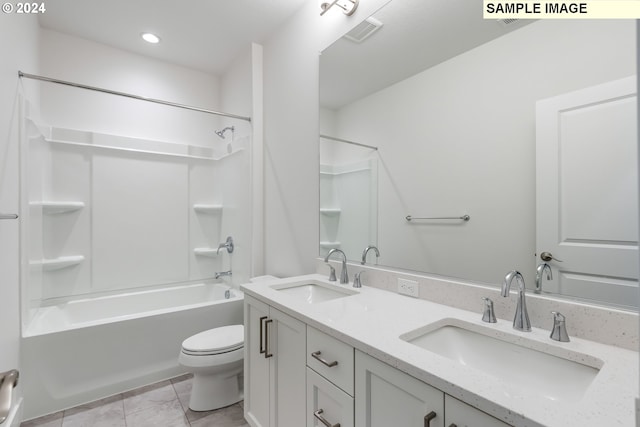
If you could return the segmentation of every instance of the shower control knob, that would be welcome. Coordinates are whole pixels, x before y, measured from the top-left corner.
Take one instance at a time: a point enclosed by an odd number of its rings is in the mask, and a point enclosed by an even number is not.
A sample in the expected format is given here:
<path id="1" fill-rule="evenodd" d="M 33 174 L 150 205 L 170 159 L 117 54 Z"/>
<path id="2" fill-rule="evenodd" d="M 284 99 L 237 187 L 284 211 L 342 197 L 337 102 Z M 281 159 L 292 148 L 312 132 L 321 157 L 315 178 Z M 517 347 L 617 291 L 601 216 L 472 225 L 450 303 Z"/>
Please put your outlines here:
<path id="1" fill-rule="evenodd" d="M 563 261 L 556 258 L 549 252 L 543 252 L 540 254 L 540 258 L 544 261 L 548 262 L 552 260 L 554 260 L 558 262 L 563 262 Z"/>

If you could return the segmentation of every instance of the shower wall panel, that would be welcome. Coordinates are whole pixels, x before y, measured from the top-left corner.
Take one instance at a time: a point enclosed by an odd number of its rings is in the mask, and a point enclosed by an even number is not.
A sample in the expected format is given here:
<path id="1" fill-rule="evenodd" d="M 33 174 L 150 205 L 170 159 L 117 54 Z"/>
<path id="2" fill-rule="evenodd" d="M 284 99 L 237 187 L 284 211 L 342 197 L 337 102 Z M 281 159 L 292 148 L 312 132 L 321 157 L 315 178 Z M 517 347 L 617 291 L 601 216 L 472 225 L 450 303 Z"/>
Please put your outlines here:
<path id="1" fill-rule="evenodd" d="M 110 154 L 96 154 L 93 159 L 92 187 L 93 223 L 92 227 L 93 281 L 94 290 L 98 291 L 183 281 L 189 276 L 188 267 L 189 240 L 188 223 L 188 165 L 186 161 L 174 160 L 148 154 L 116 155 Z"/>

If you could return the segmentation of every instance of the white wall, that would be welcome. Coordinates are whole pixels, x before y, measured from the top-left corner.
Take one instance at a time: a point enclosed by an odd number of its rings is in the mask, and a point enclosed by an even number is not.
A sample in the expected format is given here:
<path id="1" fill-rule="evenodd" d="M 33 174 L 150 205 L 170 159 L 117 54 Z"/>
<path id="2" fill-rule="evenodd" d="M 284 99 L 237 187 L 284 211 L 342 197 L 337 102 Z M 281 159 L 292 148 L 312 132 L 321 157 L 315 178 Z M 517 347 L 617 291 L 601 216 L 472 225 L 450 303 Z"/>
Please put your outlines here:
<path id="1" fill-rule="evenodd" d="M 37 49 L 38 43 L 38 32 L 37 17 L 33 15 L 4 14 L 0 15 L 0 78 L 0 120 L 0 213 L 17 213 L 19 209 L 19 173 L 17 111 L 17 105 L 19 89 L 18 70 L 29 71 L 38 71 Z M 2 306 L 0 313 L 0 372 L 20 368 L 19 350 L 20 344 L 19 252 L 19 221 L 3 220 L 0 224 L 0 299 Z M 16 398 L 20 397 L 22 388 L 18 388 Z"/>
<path id="2" fill-rule="evenodd" d="M 635 70 L 634 21 L 537 21 L 343 108 L 337 112 L 336 124 L 340 137 L 378 146 L 381 161 L 379 193 L 379 247 L 382 253 L 381 264 L 495 283 L 509 270 L 517 269 L 528 277 L 527 283 L 533 283 L 535 236 L 535 101 L 634 74 Z M 455 216 L 469 214 L 472 220 L 460 226 L 424 224 L 407 224 L 404 218 L 408 214 L 415 216 Z M 357 259 L 358 254 L 348 254 L 350 259 Z"/>
<path id="3" fill-rule="evenodd" d="M 319 215 L 318 123 L 319 117 L 318 77 L 319 55 L 321 51 L 388 1 L 384 0 L 361 2 L 357 11 L 349 18 L 335 8 L 320 18 L 320 2 L 310 1 L 264 43 L 265 115 L 265 269 L 268 274 L 284 276 L 308 273 L 315 271 L 314 260 L 318 255 L 319 233 L 318 227 Z"/>
<path id="4" fill-rule="evenodd" d="M 124 51 L 102 44 L 45 29 L 41 33 L 41 73 L 45 76 L 142 96 L 215 110 L 220 110 L 220 82 L 217 76 Z M 44 120 L 57 126 L 173 142 L 180 141 L 192 144 L 207 146 L 213 141 L 210 129 L 218 129 L 218 118 L 211 115 L 104 94 L 52 84 L 42 83 L 42 115 Z"/>

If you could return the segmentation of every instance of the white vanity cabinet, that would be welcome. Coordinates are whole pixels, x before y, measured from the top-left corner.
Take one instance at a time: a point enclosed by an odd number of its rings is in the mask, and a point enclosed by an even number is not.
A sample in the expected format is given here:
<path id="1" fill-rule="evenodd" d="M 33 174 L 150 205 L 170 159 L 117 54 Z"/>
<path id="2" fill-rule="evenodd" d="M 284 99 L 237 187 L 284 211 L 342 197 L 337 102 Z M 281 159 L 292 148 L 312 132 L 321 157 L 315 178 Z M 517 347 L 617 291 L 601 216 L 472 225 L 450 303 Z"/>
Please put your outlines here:
<path id="1" fill-rule="evenodd" d="M 452 397 L 433 387 L 360 351 L 356 351 L 355 374 L 355 427 L 382 427 L 395 426 L 438 427 L 509 427 L 509 425 Z"/>
<path id="2" fill-rule="evenodd" d="M 509 425 L 483 412 L 448 395 L 445 395 L 445 427 L 510 427 Z"/>
<path id="3" fill-rule="evenodd" d="M 306 400 L 305 396 L 306 374 L 306 324 L 291 317 L 248 295 L 244 296 L 245 351 L 244 370 L 244 408 L 245 418 L 252 427 L 299 427 L 306 424 Z"/>
<path id="4" fill-rule="evenodd" d="M 333 426 L 348 427 L 354 427 L 354 348 L 312 327 L 307 327 L 307 405 L 307 427 L 329 427 Z"/>
<path id="5" fill-rule="evenodd" d="M 441 391 L 426 384 L 360 351 L 356 351 L 355 358 L 355 427 L 366 427 L 413 426 L 420 427 L 444 427 L 444 395 Z"/>

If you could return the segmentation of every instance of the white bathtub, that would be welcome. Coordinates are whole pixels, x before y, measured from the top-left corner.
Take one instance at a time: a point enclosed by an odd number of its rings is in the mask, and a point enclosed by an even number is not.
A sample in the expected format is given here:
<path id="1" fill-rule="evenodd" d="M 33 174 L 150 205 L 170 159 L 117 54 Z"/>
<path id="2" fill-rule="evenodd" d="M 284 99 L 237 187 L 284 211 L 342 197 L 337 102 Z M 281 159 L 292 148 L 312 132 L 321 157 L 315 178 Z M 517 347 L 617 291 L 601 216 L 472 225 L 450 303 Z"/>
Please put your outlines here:
<path id="1" fill-rule="evenodd" d="M 226 285 L 200 283 L 160 289 L 78 300 L 39 309 L 32 319 L 23 336 L 21 378 L 24 389 L 24 418 L 29 419 L 108 396 L 178 375 L 186 371 L 178 365 L 177 358 L 182 341 L 189 336 L 201 331 L 215 327 L 243 323 L 243 293 Z M 224 298 L 227 290 L 230 298 Z"/>

